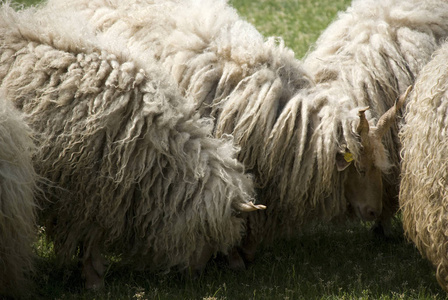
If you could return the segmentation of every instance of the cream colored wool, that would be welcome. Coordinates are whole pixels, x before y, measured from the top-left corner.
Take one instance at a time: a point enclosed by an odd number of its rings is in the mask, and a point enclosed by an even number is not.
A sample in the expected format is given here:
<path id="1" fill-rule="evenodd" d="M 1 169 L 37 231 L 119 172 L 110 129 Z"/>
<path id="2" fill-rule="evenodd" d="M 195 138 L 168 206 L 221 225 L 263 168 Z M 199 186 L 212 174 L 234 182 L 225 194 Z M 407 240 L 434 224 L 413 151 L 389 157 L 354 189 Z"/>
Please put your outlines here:
<path id="1" fill-rule="evenodd" d="M 34 193 L 37 177 L 34 171 L 31 158 L 35 148 L 31 138 L 31 131 L 25 124 L 20 114 L 13 108 L 12 104 L 6 101 L 1 92 L 0 105 L 0 233 L 0 298 L 7 296 L 17 297 L 26 295 L 30 287 L 28 280 L 33 268 L 33 256 L 32 246 L 36 236 L 36 223 Z"/>
<path id="2" fill-rule="evenodd" d="M 445 45 L 435 53 L 433 60 L 426 65 L 419 74 L 407 106 L 405 117 L 405 123 L 400 132 L 400 138 L 402 142 L 402 171 L 400 195 L 400 203 L 403 215 L 403 224 L 407 237 L 413 241 L 422 254 L 430 260 L 437 269 L 436 275 L 438 282 L 448 292 L 448 192 L 446 179 L 448 178 L 448 139 L 447 135 L 448 123 L 448 64 L 448 44 Z"/>
<path id="3" fill-rule="evenodd" d="M 146 0 L 118 1 L 86 0 L 64 1 L 49 1 L 45 8 L 63 11 L 76 11 L 86 16 L 94 29 L 106 34 L 112 40 L 118 37 L 125 40 L 131 52 L 140 53 L 152 53 L 156 59 L 160 60 L 178 84 L 183 93 L 194 98 L 202 114 L 217 117 L 224 108 L 232 110 L 226 120 L 218 121 L 217 135 L 227 132 L 234 132 L 236 141 L 243 148 L 240 157 L 248 168 L 254 168 L 263 148 L 259 146 L 269 135 L 275 118 L 287 101 L 300 89 L 312 84 L 291 50 L 285 47 L 282 40 L 271 38 L 267 40 L 250 24 L 242 20 L 235 11 L 224 1 L 219 0 L 203 1 L 157 1 Z M 243 92 L 250 93 L 251 98 L 244 101 L 235 101 L 235 97 L 240 97 Z M 233 121 L 235 112 L 241 121 Z M 267 130 L 253 130 L 260 127 Z M 239 129 L 234 130 L 233 125 Z"/>
<path id="4" fill-rule="evenodd" d="M 330 220 L 345 213 L 347 208 L 343 185 L 347 175 L 336 171 L 336 153 L 347 143 L 355 158 L 359 157 L 359 138 L 355 129 L 358 124 L 358 104 L 344 94 L 345 87 L 320 85 L 320 89 L 315 88 L 313 81 L 281 39 L 270 38 L 266 39 L 251 25 L 240 18 L 234 9 L 224 1 L 181 1 L 137 0 L 129 1 L 107 0 L 87 0 L 54 1 L 50 0 L 43 9 L 56 9 L 60 11 L 75 11 L 85 16 L 93 28 L 111 39 L 122 38 L 133 52 L 152 54 L 172 75 L 184 94 L 194 98 L 202 115 L 210 115 L 216 118 L 215 133 L 218 137 L 230 132 L 235 137 L 235 141 L 241 148 L 239 158 L 255 176 L 259 200 L 268 207 L 266 211 L 250 214 L 250 232 L 260 239 L 269 239 L 297 233 L 310 219 Z M 380 144 L 377 164 L 384 172 L 389 166 L 387 156 Z"/>
<path id="5" fill-rule="evenodd" d="M 430 59 L 433 53 L 448 36 L 448 2 L 440 0 L 421 1 L 417 0 L 355 0 L 345 12 L 339 13 L 338 17 L 321 35 L 304 60 L 304 67 L 310 72 L 317 83 L 343 85 L 356 105 L 371 107 L 367 112 L 368 119 L 375 120 L 385 112 L 415 79 L 420 70 Z M 393 210 L 382 214 L 385 219 L 398 209 L 399 161 L 400 142 L 397 137 L 399 127 L 395 126 L 383 139 L 393 167 L 389 173 L 383 175 L 384 189 L 384 206 Z"/>
<path id="6" fill-rule="evenodd" d="M 217 140 L 211 136 L 213 124 L 211 119 L 199 118 L 191 101 L 180 96 L 176 87 L 154 61 L 142 53 L 138 58 L 146 62 L 144 66 L 119 43 L 95 36 L 83 24 L 81 15 L 29 9 L 15 12 L 6 3 L 0 10 L 0 83 L 7 91 L 7 97 L 26 114 L 26 120 L 37 133 L 38 151 L 35 161 L 38 173 L 53 182 L 57 187 L 46 191 L 51 202 L 45 204 L 41 221 L 47 225 L 49 237 L 54 241 L 57 254 L 65 261 L 69 261 L 80 246 L 85 258 L 98 252 L 117 256 L 136 267 L 155 269 L 185 268 L 198 259 L 206 245 L 224 253 L 239 242 L 244 228 L 244 221 L 237 213 L 236 207 L 252 200 L 253 190 L 252 181 L 236 158 L 237 150 L 230 135 Z"/>

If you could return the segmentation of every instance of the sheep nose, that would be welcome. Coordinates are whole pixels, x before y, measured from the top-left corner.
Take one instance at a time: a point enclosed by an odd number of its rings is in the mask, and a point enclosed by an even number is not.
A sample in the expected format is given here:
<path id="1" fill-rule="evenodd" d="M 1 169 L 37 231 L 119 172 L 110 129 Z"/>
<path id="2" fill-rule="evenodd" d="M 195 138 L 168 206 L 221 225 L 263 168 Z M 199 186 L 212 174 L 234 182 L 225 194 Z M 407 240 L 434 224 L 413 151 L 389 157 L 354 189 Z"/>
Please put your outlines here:
<path id="1" fill-rule="evenodd" d="M 378 212 L 372 209 L 371 209 L 367 211 L 368 216 L 369 216 L 373 218 L 377 218 L 379 214 L 378 213 Z"/>
<path id="2" fill-rule="evenodd" d="M 367 221 L 371 221 L 376 220 L 380 215 L 381 213 L 382 212 L 372 207 L 368 206 L 364 208 L 363 214 L 363 218 Z"/>

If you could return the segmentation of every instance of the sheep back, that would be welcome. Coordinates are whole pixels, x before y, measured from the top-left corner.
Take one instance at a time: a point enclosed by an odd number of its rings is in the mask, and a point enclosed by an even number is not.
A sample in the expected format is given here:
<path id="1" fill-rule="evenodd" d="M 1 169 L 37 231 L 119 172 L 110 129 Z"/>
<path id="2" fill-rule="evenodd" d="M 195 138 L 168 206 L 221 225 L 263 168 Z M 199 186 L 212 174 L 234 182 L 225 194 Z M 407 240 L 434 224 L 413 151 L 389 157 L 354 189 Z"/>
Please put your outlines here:
<path id="1" fill-rule="evenodd" d="M 183 94 L 193 98 L 202 116 L 212 116 L 217 119 L 215 131 L 216 137 L 229 132 L 235 136 L 235 141 L 241 148 L 239 158 L 249 170 L 256 168 L 258 157 L 263 157 L 263 144 L 268 137 L 278 114 L 289 99 L 301 88 L 313 84 L 290 48 L 287 48 L 281 38 L 265 38 L 250 24 L 242 19 L 235 10 L 225 1 L 218 0 L 204 1 L 114 1 L 49 1 L 45 9 L 75 10 L 85 16 L 94 29 L 113 37 L 124 37 L 129 48 L 142 53 L 151 53 L 164 67 L 174 79 Z M 266 130 L 256 130 L 262 127 Z"/>

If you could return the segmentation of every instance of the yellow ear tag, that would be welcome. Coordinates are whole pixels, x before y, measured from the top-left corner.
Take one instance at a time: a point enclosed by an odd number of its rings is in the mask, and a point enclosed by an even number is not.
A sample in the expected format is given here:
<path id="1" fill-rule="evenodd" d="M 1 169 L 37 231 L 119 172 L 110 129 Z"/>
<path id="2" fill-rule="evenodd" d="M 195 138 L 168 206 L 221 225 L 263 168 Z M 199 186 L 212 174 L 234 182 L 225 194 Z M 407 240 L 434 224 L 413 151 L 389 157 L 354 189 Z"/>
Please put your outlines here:
<path id="1" fill-rule="evenodd" d="M 345 152 L 344 154 L 344 158 L 346 162 L 350 162 L 354 160 L 353 157 L 353 155 L 349 152 Z"/>

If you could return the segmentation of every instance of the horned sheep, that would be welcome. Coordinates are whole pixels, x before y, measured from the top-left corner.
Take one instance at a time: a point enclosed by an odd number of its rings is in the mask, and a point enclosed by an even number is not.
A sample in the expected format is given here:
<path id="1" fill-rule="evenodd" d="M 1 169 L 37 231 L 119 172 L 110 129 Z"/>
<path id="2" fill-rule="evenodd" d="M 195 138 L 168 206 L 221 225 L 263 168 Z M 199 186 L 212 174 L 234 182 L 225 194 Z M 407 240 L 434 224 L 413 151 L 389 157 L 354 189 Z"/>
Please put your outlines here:
<path id="1" fill-rule="evenodd" d="M 447 64 L 448 56 L 448 44 L 444 44 L 435 54 L 433 58 L 420 72 L 406 107 L 405 118 L 405 123 L 400 132 L 400 138 L 402 142 L 402 155 L 400 201 L 402 211 L 403 227 L 408 238 L 414 242 L 421 253 L 430 260 L 436 268 L 436 276 L 439 283 L 445 291 L 448 291 L 448 236 L 447 232 L 448 220 L 448 185 L 446 181 L 448 177 L 448 141 L 447 137 L 448 121 L 448 68 Z"/>
<path id="2" fill-rule="evenodd" d="M 36 188 L 37 175 L 34 171 L 32 163 L 32 155 L 35 149 L 32 139 L 31 131 L 24 121 L 21 114 L 1 94 L 0 103 L 0 187 L 1 194 L 0 199 L 0 298 L 25 296 L 30 287 L 29 278 L 32 274 L 34 257 L 32 245 L 36 237 L 36 207 L 34 199 L 34 192 Z"/>
<path id="3" fill-rule="evenodd" d="M 212 254 L 218 251 L 225 253 L 241 240 L 245 224 L 242 212 L 263 208 L 252 203 L 253 185 L 251 177 L 245 174 L 243 165 L 236 160 L 237 149 L 228 135 L 219 139 L 211 137 L 212 121 L 195 113 L 193 102 L 180 96 L 176 87 L 157 64 L 144 54 L 133 57 L 120 43 L 96 36 L 84 25 L 82 15 L 40 10 L 31 8 L 16 12 L 5 3 L 0 10 L 0 85 L 7 90 L 6 96 L 26 115 L 26 120 L 36 133 L 38 149 L 35 159 L 36 172 L 53 183 L 43 187 L 47 199 L 41 203 L 42 209 L 39 222 L 45 225 L 48 236 L 54 242 L 56 254 L 66 263 L 79 252 L 87 287 L 96 288 L 102 285 L 106 262 L 103 255 L 112 255 L 135 267 L 163 270 L 192 268 L 201 269 Z"/>
<path id="4" fill-rule="evenodd" d="M 318 84 L 342 84 L 345 94 L 349 95 L 358 106 L 368 106 L 371 108 L 366 112 L 368 120 L 378 119 L 413 82 L 424 65 L 430 60 L 433 53 L 448 36 L 448 2 L 439 0 L 422 1 L 414 0 L 355 0 L 345 12 L 339 13 L 338 17 L 322 34 L 304 59 L 304 66 Z M 383 173 L 383 213 L 381 217 L 382 227 L 377 228 L 388 231 L 390 218 L 398 210 L 398 201 L 400 165 L 398 130 L 399 126 L 392 126 L 391 130 L 384 136 L 384 145 L 393 166 L 388 173 Z"/>
<path id="5" fill-rule="evenodd" d="M 349 200 L 355 211 L 362 219 L 371 220 L 379 216 L 382 210 L 381 172 L 387 172 L 390 166 L 386 151 L 381 143 L 381 136 L 391 124 L 398 106 L 392 108 L 382 121 L 383 129 L 370 131 L 363 108 L 347 94 L 348 87 L 341 84 L 321 83 L 317 86 L 298 60 L 294 59 L 294 53 L 286 47 L 280 39 L 270 38 L 266 40 L 254 27 L 240 18 L 236 12 L 224 1 L 215 0 L 205 1 L 153 1 L 137 0 L 124 2 L 116 0 L 104 1 L 98 0 L 49 1 L 47 8 L 56 7 L 60 10 L 80 12 L 90 20 L 91 27 L 112 39 L 126 38 L 128 47 L 140 53 L 152 54 L 171 74 L 184 94 L 194 98 L 202 115 L 216 117 L 215 132 L 216 137 L 229 133 L 234 134 L 236 143 L 241 147 L 239 158 L 255 176 L 259 200 L 268 206 L 267 210 L 250 214 L 245 254 L 248 259 L 253 259 L 253 245 L 261 240 L 293 234 L 311 219 L 329 220 L 346 212 Z M 363 169 L 375 170 L 364 176 Z M 352 171 L 341 172 L 347 168 Z"/>

